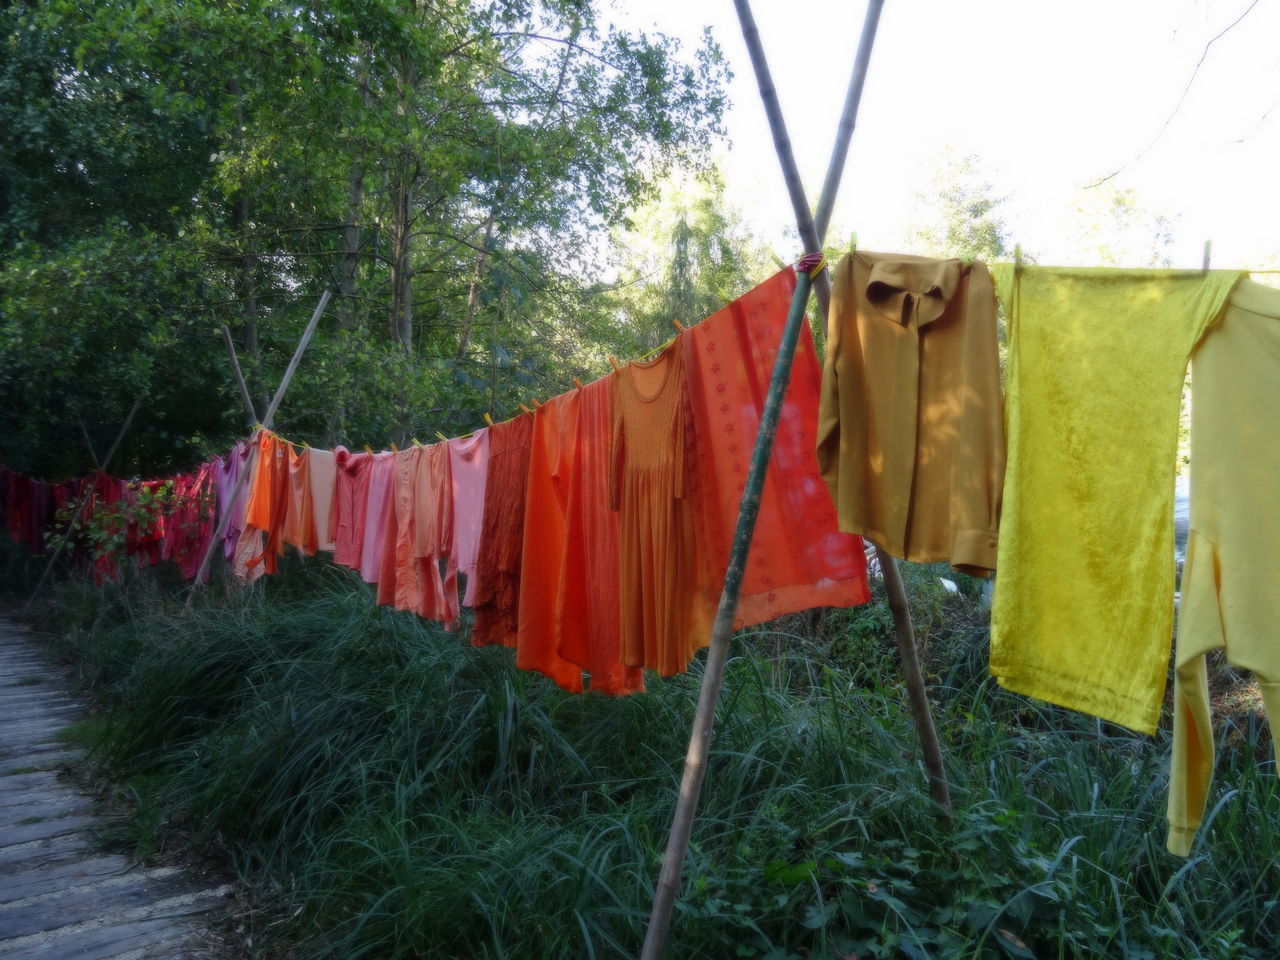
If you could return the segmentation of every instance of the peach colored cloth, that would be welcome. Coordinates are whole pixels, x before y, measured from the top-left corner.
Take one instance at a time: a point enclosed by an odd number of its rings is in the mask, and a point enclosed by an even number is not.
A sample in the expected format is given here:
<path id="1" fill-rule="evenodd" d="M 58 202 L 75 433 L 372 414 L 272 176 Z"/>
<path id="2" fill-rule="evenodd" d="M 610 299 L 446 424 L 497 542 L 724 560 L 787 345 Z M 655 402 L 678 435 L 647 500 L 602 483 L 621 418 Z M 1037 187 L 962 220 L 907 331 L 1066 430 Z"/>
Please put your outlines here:
<path id="1" fill-rule="evenodd" d="M 369 480 L 373 457 L 370 453 L 351 452 L 339 446 L 335 451 L 336 475 L 334 500 L 332 510 L 332 523 L 335 542 L 334 563 L 358 569 L 363 548 L 364 532 L 364 506 L 367 501 Z"/>
<path id="2" fill-rule="evenodd" d="M 377 583 L 386 533 L 386 508 L 394 477 L 394 454 L 388 450 L 373 454 L 367 490 L 367 496 L 363 507 L 364 525 L 359 568 L 362 579 L 370 583 Z"/>
<path id="3" fill-rule="evenodd" d="M 336 452 L 329 450 L 311 449 L 309 453 L 310 487 L 316 536 L 317 550 L 331 552 L 335 550 L 335 544 L 333 524 L 333 507 L 336 479 Z"/>
<path id="4" fill-rule="evenodd" d="M 864 545 L 858 536 L 839 532 L 835 508 L 820 475 L 814 450 L 821 374 L 808 324 L 801 329 L 770 459 L 735 623 L 738 628 L 765 622 L 788 613 L 824 606 L 848 607 L 869 601 Z M 718 604 L 760 420 L 796 281 L 789 266 L 683 334 L 696 453 L 690 461 L 697 508 L 700 552 L 709 603 Z"/>
<path id="5" fill-rule="evenodd" d="M 484 494 L 488 467 L 489 437 L 487 428 L 482 428 L 469 437 L 449 439 L 448 444 L 451 472 L 451 482 L 454 518 L 454 542 L 459 572 L 466 577 L 465 594 L 462 602 L 464 606 L 474 607 L 476 591 L 475 577 L 484 506 Z"/>
<path id="6" fill-rule="evenodd" d="M 513 420 L 498 423 L 489 428 L 489 461 L 476 572 L 475 620 L 472 632 L 472 643 L 478 646 L 497 644 L 515 648 L 518 623 L 521 567 L 527 479 L 534 417 L 522 414 Z"/>
<path id="7" fill-rule="evenodd" d="M 692 498 L 686 496 L 686 430 L 688 414 L 683 346 L 677 341 L 648 363 L 633 362 L 614 375 L 610 480 L 610 504 L 620 512 L 620 600 L 622 660 L 625 664 L 657 670 L 662 677 L 684 671 L 693 654 L 709 640 L 703 586 L 697 582 L 699 568 Z"/>
<path id="8" fill-rule="evenodd" d="M 447 629 L 452 629 L 459 615 L 459 604 L 450 455 L 447 443 L 443 441 L 423 448 L 414 476 L 414 557 L 424 568 L 421 579 L 419 612 L 425 617 L 442 622 Z"/>

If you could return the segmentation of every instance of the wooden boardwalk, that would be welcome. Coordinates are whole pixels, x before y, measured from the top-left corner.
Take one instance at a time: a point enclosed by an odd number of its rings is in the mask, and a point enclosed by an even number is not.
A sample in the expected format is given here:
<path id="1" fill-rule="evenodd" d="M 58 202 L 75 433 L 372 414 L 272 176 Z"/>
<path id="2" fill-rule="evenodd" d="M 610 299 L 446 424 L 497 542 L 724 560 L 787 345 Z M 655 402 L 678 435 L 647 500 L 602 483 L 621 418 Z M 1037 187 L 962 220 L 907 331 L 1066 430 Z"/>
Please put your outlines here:
<path id="1" fill-rule="evenodd" d="M 91 799 L 61 774 L 79 755 L 58 739 L 59 731 L 78 718 L 84 706 L 69 694 L 66 673 L 51 664 L 42 646 L 14 623 L 0 619 L 0 958 L 76 960 L 215 957 L 216 952 L 199 915 L 226 909 L 230 886 L 200 887 L 172 867 L 143 868 L 95 848 L 91 833 L 100 824 Z"/>

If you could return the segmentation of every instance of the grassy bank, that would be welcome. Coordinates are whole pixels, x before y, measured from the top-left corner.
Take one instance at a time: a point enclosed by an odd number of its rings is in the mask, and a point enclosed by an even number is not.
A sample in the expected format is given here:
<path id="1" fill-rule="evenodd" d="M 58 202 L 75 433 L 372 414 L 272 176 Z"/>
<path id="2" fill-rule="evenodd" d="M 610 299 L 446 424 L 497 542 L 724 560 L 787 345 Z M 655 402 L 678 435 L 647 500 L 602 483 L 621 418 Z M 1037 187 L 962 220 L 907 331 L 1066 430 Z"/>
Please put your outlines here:
<path id="1" fill-rule="evenodd" d="M 699 668 L 627 700 L 564 696 L 541 677 L 515 670 L 509 650 L 480 649 L 413 617 L 375 607 L 370 590 L 339 569 L 316 566 L 291 571 L 247 590 L 208 589 L 189 616 L 165 586 L 141 577 L 119 588 L 61 585 L 38 610 L 38 624 L 58 636 L 107 709 L 88 729 L 97 763 L 138 798 L 127 839 L 140 854 L 189 843 L 231 865 L 270 909 L 253 940 L 297 957 L 606 957 L 635 955 L 643 932 L 685 750 Z M 671 946 L 672 957 L 1175 957 L 1274 957 L 1280 930 L 1280 798 L 1263 729 L 1245 724 L 1223 738 L 1209 820 L 1191 861 L 1176 860 L 1162 849 L 1168 737 L 1151 740 L 1004 693 L 985 674 L 985 616 L 972 597 L 948 595 L 927 570 L 910 572 L 957 813 L 950 826 L 930 804 L 893 660 L 883 604 L 748 633 L 731 661 Z"/>

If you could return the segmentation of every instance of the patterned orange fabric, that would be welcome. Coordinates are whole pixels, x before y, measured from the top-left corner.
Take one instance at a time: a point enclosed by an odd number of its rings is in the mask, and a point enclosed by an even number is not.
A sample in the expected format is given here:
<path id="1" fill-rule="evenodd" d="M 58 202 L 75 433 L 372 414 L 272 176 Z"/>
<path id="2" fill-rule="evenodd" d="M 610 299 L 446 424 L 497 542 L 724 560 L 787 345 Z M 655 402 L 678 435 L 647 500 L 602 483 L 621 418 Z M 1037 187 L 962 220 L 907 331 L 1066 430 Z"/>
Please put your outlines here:
<path id="1" fill-rule="evenodd" d="M 475 620 L 472 633 L 472 644 L 479 646 L 499 644 L 515 648 L 518 623 L 521 567 L 527 479 L 534 417 L 522 415 L 513 420 L 499 423 L 489 428 L 489 465 L 484 496 L 484 507 L 476 573 Z"/>
<path id="2" fill-rule="evenodd" d="M 650 361 L 630 363 L 613 377 L 613 397 L 610 496 L 611 507 L 620 511 L 620 614 L 622 660 L 626 665 L 650 668 L 665 677 L 685 670 L 695 651 L 708 643 L 706 604 L 698 582 L 699 568 L 693 500 L 686 495 L 686 422 L 688 417 L 683 346 L 677 341 Z"/>
<path id="3" fill-rule="evenodd" d="M 820 475 L 814 450 L 821 378 L 811 333 L 806 323 L 801 330 L 771 456 L 735 622 L 737 628 L 761 623 L 785 614 L 821 606 L 852 606 L 869 601 L 864 545 L 858 536 L 839 532 L 836 511 Z M 696 455 L 690 458 L 690 479 L 698 509 L 701 575 L 716 603 L 722 586 L 760 420 L 796 279 L 789 266 L 685 333 L 681 338 L 685 350 Z"/>

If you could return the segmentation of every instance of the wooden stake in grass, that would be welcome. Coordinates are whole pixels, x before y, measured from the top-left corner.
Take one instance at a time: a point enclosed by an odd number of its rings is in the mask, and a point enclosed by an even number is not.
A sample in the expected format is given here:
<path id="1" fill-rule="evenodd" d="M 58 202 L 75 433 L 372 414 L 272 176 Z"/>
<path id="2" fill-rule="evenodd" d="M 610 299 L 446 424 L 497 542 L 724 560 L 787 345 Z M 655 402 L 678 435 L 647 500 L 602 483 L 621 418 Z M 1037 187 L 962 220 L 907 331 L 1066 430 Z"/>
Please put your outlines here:
<path id="1" fill-rule="evenodd" d="M 810 289 L 811 277 L 798 271 L 796 287 L 777 354 L 746 483 L 703 678 L 680 789 L 641 956 L 642 960 L 659 960 L 664 949 L 706 767 L 707 752 L 744 575 L 778 418 Z M 810 253 L 821 251 L 800 182 L 785 127 L 747 0 L 735 0 L 761 91 L 797 218 L 807 218 L 810 236 L 802 236 Z M 882 0 L 871 0 L 851 83 L 831 163 L 842 168 L 853 129 Z M 823 191 L 818 217 L 825 223 L 834 205 L 841 169 L 828 170 L 828 182 Z M 819 279 L 825 279 L 825 271 L 818 270 Z"/>
<path id="2" fill-rule="evenodd" d="M 298 366 L 304 352 L 332 295 L 330 290 L 325 290 L 314 311 L 285 372 L 261 424 L 262 429 L 271 429 L 274 421 L 274 416 Z M 218 545 L 224 537 L 230 521 L 230 514 L 225 512 L 219 518 L 215 532 L 199 568 L 186 602 L 186 611 L 191 609 L 197 592 L 207 576 Z M 242 398 L 248 412 L 252 415 L 253 407 L 243 377 L 239 371 L 228 332 L 226 337 L 242 392 Z M 249 470 L 242 470 L 226 502 L 233 504 L 247 482 Z M 256 428 L 250 439 L 257 436 Z"/>

